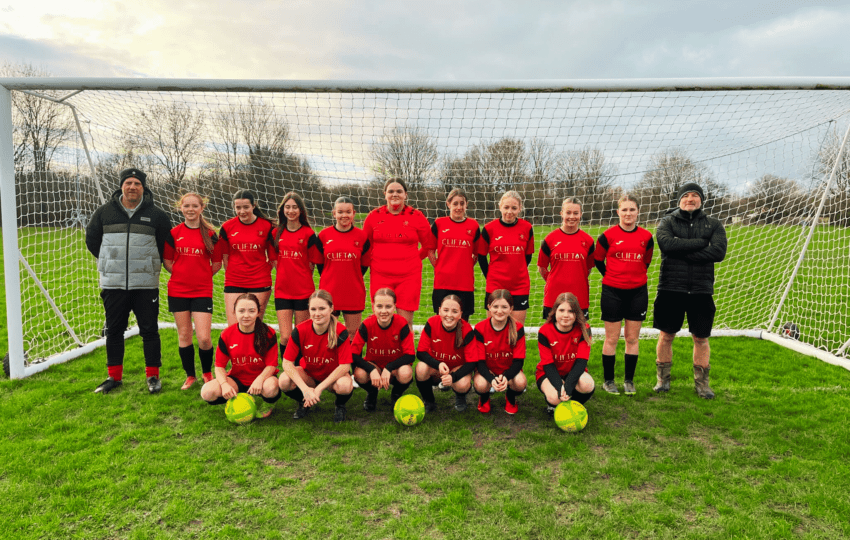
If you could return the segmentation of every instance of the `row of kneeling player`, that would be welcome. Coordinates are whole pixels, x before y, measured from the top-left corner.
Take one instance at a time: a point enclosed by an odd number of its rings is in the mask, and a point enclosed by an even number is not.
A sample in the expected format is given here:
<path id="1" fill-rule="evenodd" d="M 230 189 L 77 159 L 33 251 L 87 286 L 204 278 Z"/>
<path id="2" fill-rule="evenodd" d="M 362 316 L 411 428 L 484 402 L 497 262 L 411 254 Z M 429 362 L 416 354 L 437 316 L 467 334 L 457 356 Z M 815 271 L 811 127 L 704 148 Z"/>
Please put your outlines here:
<path id="1" fill-rule="evenodd" d="M 365 410 L 375 411 L 380 389 L 390 389 L 392 405 L 415 380 L 428 412 L 435 410 L 434 387 L 455 391 L 455 410 L 467 409 L 467 394 L 474 389 L 478 395 L 478 410 L 489 413 L 491 391 L 505 392 L 505 411 L 510 414 L 518 412 L 517 397 L 524 392 L 528 383 L 522 370 L 525 357 L 524 326 L 512 318 L 513 298 L 507 290 L 496 290 L 491 297 L 488 318 L 473 327 L 462 318 L 462 299 L 450 294 L 441 301 L 439 314 L 427 319 L 417 347 L 407 321 L 396 313 L 396 295 L 391 288 L 381 288 L 373 298 L 373 314 L 364 321 L 351 341 L 343 324 L 333 315 L 334 305 L 330 294 L 319 288 L 309 299 L 310 319 L 296 326 L 282 356 L 282 371 L 278 367 L 278 343 L 275 332 L 259 319 L 260 300 L 251 293 L 240 294 L 233 308 L 238 322 L 222 331 L 216 352 L 215 377 L 201 388 L 201 397 L 211 404 L 221 404 L 241 391 L 261 396 L 258 417 L 268 417 L 282 393 L 298 403 L 294 419 L 304 418 L 327 389 L 335 395 L 334 422 L 346 420 L 346 405 L 354 391 L 354 381 L 366 391 Z M 558 403 L 572 399 L 584 403 L 593 395 L 595 384 L 587 369 L 591 338 L 588 326 L 574 294 L 560 294 L 538 336 L 540 359 L 535 372 L 536 384 L 544 396 L 549 413 Z"/>

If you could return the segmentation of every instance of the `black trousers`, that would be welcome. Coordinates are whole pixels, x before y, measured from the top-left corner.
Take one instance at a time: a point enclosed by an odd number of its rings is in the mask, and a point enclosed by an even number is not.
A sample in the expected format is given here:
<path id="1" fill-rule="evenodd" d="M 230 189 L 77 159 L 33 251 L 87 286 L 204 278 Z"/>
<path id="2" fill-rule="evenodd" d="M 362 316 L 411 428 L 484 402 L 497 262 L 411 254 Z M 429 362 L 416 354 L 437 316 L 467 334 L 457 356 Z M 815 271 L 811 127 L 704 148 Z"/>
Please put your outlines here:
<path id="1" fill-rule="evenodd" d="M 161 367 L 161 343 L 158 331 L 159 293 L 158 289 L 121 290 L 115 289 L 103 289 L 100 295 L 103 301 L 106 323 L 105 331 L 107 359 L 107 366 L 114 366 L 123 365 L 125 348 L 124 341 L 124 333 L 127 327 L 130 313 L 135 313 L 143 343 L 143 349 L 146 367 Z"/>

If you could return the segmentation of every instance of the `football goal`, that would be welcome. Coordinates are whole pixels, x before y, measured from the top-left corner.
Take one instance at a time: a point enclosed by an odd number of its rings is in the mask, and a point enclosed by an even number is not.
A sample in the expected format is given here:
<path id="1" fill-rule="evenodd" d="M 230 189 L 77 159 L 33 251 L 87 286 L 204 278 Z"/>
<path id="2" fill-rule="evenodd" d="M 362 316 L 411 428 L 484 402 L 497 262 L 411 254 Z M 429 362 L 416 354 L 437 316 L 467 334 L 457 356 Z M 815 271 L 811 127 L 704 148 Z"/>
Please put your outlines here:
<path id="1" fill-rule="evenodd" d="M 0 78 L 0 180 L 8 351 L 4 368 L 17 379 L 102 346 L 103 315 L 95 259 L 86 251 L 84 238 L 87 219 L 118 190 L 118 171 L 131 166 L 144 170 L 157 204 L 171 212 L 173 225 L 183 220 L 174 205 L 182 193 L 194 190 L 208 199 L 205 215 L 216 227 L 233 216 L 232 195 L 238 188 L 254 190 L 260 207 L 273 216 L 284 194 L 294 190 L 304 196 L 315 230 L 331 225 L 332 202 L 342 194 L 354 199 L 360 226 L 366 212 L 384 203 L 381 186 L 387 178 L 402 178 L 409 188 L 409 202 L 431 220 L 447 214 L 445 196 L 453 187 L 469 194 L 469 215 L 482 225 L 497 217 L 499 195 L 513 189 L 523 195 L 523 217 L 534 225 L 535 245 L 561 224 L 560 205 L 565 196 L 582 201 L 582 228 L 594 238 L 617 223 L 616 200 L 627 191 L 640 199 L 639 224 L 653 232 L 683 184 L 697 181 L 705 191 L 704 211 L 725 223 L 729 255 L 716 266 L 716 335 L 743 335 L 770 339 L 835 364 L 850 366 L 850 156 L 845 148 L 850 120 L 850 78 L 799 78 L 421 82 L 43 78 Z M 544 283 L 531 263 L 532 284 L 528 328 L 540 326 Z M 416 321 L 421 324 L 429 313 L 432 271 L 426 260 L 421 305 Z M 600 275 L 591 274 L 591 324 L 599 329 Z M 167 273 L 162 273 L 160 324 L 174 324 L 165 301 Z M 223 325 L 221 273 L 215 279 L 216 324 Z M 649 273 L 650 300 L 654 297 L 660 257 L 657 249 Z M 479 277 L 477 317 L 482 317 L 483 281 Z M 652 336 L 650 316 L 642 335 Z"/>

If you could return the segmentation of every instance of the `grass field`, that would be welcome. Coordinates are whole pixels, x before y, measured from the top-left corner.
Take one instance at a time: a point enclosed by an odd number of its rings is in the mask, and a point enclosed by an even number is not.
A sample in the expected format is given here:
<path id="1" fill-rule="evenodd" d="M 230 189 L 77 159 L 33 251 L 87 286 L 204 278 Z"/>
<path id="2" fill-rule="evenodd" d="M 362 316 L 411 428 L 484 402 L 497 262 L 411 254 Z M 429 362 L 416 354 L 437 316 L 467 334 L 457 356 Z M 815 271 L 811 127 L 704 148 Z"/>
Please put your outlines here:
<path id="1" fill-rule="evenodd" d="M 331 400 L 327 396 L 314 414 L 299 423 L 290 419 L 296 405 L 283 397 L 271 418 L 242 427 L 226 423 L 222 408 L 203 404 L 197 390 L 180 392 L 183 376 L 176 353 L 176 332 L 163 331 L 163 393 L 151 396 L 145 391 L 140 338 L 128 340 L 124 388 L 103 397 L 91 392 L 105 376 L 105 354 L 102 350 L 21 381 L 0 380 L 0 452 L 6 458 L 0 468 L 3 538 L 131 538 L 461 538 L 845 538 L 850 536 L 850 436 L 850 372 L 762 341 L 743 338 L 712 338 L 712 384 L 718 399 L 705 402 L 694 395 L 689 343 L 679 338 L 674 347 L 673 392 L 654 396 L 654 341 L 642 340 L 635 399 L 598 392 L 588 404 L 590 423 L 579 435 L 560 432 L 542 409 L 543 399 L 534 387 L 519 398 L 520 412 L 512 418 L 502 412 L 503 397 L 493 398 L 494 412 L 484 417 L 472 407 L 461 415 L 451 409 L 452 395 L 437 393 L 439 410 L 411 429 L 394 423 L 384 394 L 376 414 L 362 411 L 363 392 L 358 389 L 349 404 L 349 421 L 333 425 Z M 592 347 L 590 373 L 601 384 L 600 339 Z M 530 377 L 539 357 L 532 340 L 524 372 Z M 5 346 L 5 303 L 0 318 Z"/>

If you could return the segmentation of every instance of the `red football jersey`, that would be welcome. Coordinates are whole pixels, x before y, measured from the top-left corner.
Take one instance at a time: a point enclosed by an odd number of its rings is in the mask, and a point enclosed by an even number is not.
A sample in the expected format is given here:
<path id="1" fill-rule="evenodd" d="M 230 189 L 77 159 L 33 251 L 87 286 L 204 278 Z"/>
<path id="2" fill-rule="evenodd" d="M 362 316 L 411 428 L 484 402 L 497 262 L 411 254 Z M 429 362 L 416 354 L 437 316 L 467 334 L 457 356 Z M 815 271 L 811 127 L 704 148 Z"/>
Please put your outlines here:
<path id="1" fill-rule="evenodd" d="M 312 264 L 319 264 L 323 262 L 318 246 L 318 239 L 311 227 L 302 225 L 297 231 L 289 231 L 284 227 L 277 242 L 277 261 L 275 287 L 275 298 L 300 300 L 308 298 L 315 289 Z"/>
<path id="2" fill-rule="evenodd" d="M 606 262 L 606 272 L 601 283 L 619 289 L 633 289 L 647 284 L 647 269 L 651 262 L 654 245 L 652 235 L 649 231 L 640 227 L 628 232 L 623 230 L 619 225 L 615 225 L 600 235 L 594 254 L 595 260 Z"/>
<path id="3" fill-rule="evenodd" d="M 322 334 L 316 334 L 311 319 L 301 323 L 294 328 L 284 353 L 284 359 L 290 361 L 304 369 L 306 373 L 316 381 L 320 382 L 329 376 L 340 365 L 352 363 L 351 348 L 347 330 L 342 322 L 337 322 L 336 330 L 338 335 L 336 347 L 328 350 L 328 340 L 327 331 Z"/>
<path id="4" fill-rule="evenodd" d="M 544 307 L 552 307 L 558 295 L 567 292 L 575 294 L 582 310 L 589 309 L 589 274 L 594 265 L 594 242 L 591 236 L 581 229 L 570 235 L 559 228 L 547 235 L 543 241 L 538 255 L 537 266 L 544 269 L 551 269 L 544 287 Z"/>
<path id="5" fill-rule="evenodd" d="M 480 236 L 480 229 L 476 220 L 468 218 L 461 222 L 457 222 L 447 216 L 436 219 L 431 229 L 436 247 L 437 260 L 434 272 L 434 289 L 448 289 L 462 291 L 474 291 L 475 283 L 474 269 L 478 253 L 478 243 Z"/>
<path id="6" fill-rule="evenodd" d="M 527 220 L 519 218 L 513 224 L 507 225 L 499 219 L 494 220 L 484 226 L 479 243 L 479 255 L 489 255 L 488 273 L 486 281 L 486 292 L 490 293 L 499 289 L 506 289 L 513 295 L 528 295 L 530 291 L 530 282 L 526 257 L 534 254 L 533 227 Z"/>
<path id="7" fill-rule="evenodd" d="M 579 326 L 575 323 L 569 332 L 564 333 L 559 331 L 554 324 L 546 322 L 540 329 L 538 335 L 538 345 L 540 360 L 536 368 L 535 378 L 538 380 L 545 375 L 544 366 L 548 364 L 555 364 L 560 376 L 564 377 L 569 373 L 577 359 L 589 359 L 590 347 L 584 339 Z"/>
<path id="8" fill-rule="evenodd" d="M 385 205 L 369 213 L 364 222 L 364 230 L 368 236 L 372 250 L 372 271 L 389 276 L 402 277 L 414 273 L 422 273 L 422 261 L 434 246 L 428 221 L 420 211 L 406 205 L 398 215 L 391 214 Z"/>
<path id="9" fill-rule="evenodd" d="M 373 314 L 363 321 L 354 338 L 352 345 L 353 353 L 363 356 L 364 360 L 374 363 L 379 369 L 383 369 L 391 362 L 406 354 L 415 355 L 414 337 L 406 320 L 398 314 L 394 314 L 391 323 L 387 328 L 383 328 L 379 325 L 377 317 Z M 366 352 L 364 356 L 362 353 L 365 346 Z"/>
<path id="10" fill-rule="evenodd" d="M 443 327 L 441 319 L 437 314 L 428 319 L 420 336 L 417 351 L 425 351 L 438 361 L 447 364 L 451 370 L 468 362 L 477 362 L 473 329 L 469 323 L 461 319 L 458 323 L 462 325 L 463 340 L 460 348 L 455 348 L 455 330 L 448 331 Z"/>
<path id="11" fill-rule="evenodd" d="M 320 288 L 329 292 L 333 299 L 335 310 L 363 311 L 365 305 L 365 285 L 361 266 L 370 266 L 371 262 L 370 244 L 364 231 L 354 226 L 346 232 L 339 232 L 335 227 L 331 226 L 321 231 L 318 236 L 319 243 L 318 247 L 322 255 L 323 269 L 320 280 Z"/>
<path id="12" fill-rule="evenodd" d="M 234 324 L 223 330 L 220 336 L 216 353 L 215 366 L 225 368 L 230 362 L 231 368 L 227 375 L 245 385 L 251 385 L 267 366 L 278 366 L 278 341 L 274 329 L 269 328 L 271 339 L 273 346 L 262 356 L 258 354 L 254 347 L 254 333 L 243 333 L 239 328 L 238 324 Z"/>
<path id="13" fill-rule="evenodd" d="M 171 229 L 171 234 L 174 241 L 174 248 L 170 243 L 166 243 L 163 258 L 173 261 L 172 272 L 167 285 L 167 294 L 172 297 L 189 298 L 212 298 L 213 284 L 212 262 L 222 262 L 222 244 L 213 231 L 208 232 L 215 246 L 211 254 L 204 244 L 199 228 L 190 228 L 184 222 Z"/>
<path id="14" fill-rule="evenodd" d="M 523 325 L 517 322 L 517 340 L 514 346 L 510 346 L 509 331 L 507 324 L 501 331 L 494 330 L 491 323 L 490 317 L 478 323 L 475 327 L 476 346 L 477 348 L 476 361 L 485 360 L 488 368 L 494 375 L 500 375 L 507 370 L 515 359 L 524 359 L 526 355 L 526 345 Z"/>
<path id="15" fill-rule="evenodd" d="M 223 254 L 228 256 L 228 261 L 225 273 L 225 286 L 230 286 L 246 288 L 255 288 L 268 287 L 272 285 L 271 274 L 271 261 L 277 259 L 273 244 L 272 223 L 265 218 L 257 217 L 254 222 L 249 225 L 242 223 L 237 216 L 224 223 L 220 230 L 220 235 L 223 242 Z"/>

